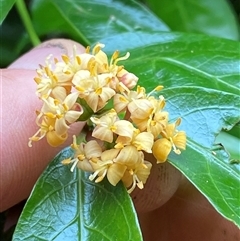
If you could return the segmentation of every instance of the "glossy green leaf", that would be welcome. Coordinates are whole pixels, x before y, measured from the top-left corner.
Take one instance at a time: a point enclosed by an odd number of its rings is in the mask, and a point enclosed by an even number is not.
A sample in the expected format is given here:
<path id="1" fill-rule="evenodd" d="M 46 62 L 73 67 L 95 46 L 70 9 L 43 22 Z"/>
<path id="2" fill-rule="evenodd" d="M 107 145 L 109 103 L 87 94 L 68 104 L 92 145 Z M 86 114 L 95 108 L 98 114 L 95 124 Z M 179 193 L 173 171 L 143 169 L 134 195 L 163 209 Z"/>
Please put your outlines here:
<path id="1" fill-rule="evenodd" d="M 140 84 L 146 85 L 148 91 L 152 90 L 159 81 L 167 89 L 182 86 L 197 86 L 205 88 L 214 89 L 238 95 L 240 94 L 240 87 L 239 76 L 240 46 L 238 42 L 200 35 L 179 33 L 163 33 L 159 32 L 145 33 L 143 32 L 137 36 L 133 33 L 129 33 L 123 34 L 117 38 L 111 36 L 107 38 L 98 40 L 106 45 L 105 50 L 110 54 L 117 48 L 123 56 L 128 50 L 131 55 L 126 64 L 126 67 L 136 74 L 140 80 Z"/>
<path id="2" fill-rule="evenodd" d="M 60 152 L 43 173 L 33 189 L 32 193 L 27 202 L 22 213 L 14 234 L 13 241 L 20 241 L 18 240 L 31 241 L 43 240 L 60 241 L 64 240 L 75 241 L 92 241 L 109 240 L 128 241 L 142 240 L 141 233 L 133 206 L 124 186 L 121 183 L 114 187 L 106 181 L 96 184 L 88 180 L 89 174 L 76 170 L 72 173 L 67 166 L 61 164 L 62 160 L 72 155 L 72 150 L 68 148 Z"/>
<path id="3" fill-rule="evenodd" d="M 10 11 L 14 4 L 16 0 L 0 0 L 0 25 L 2 24 L 8 13 Z"/>
<path id="4" fill-rule="evenodd" d="M 161 19 L 165 21 L 171 29 L 175 31 L 190 32 L 209 34 L 209 35 L 235 40 L 239 40 L 239 24 L 236 17 L 234 12 L 227 0 L 203 0 L 199 1 L 185 0 L 173 0 L 170 2 L 167 0 L 147 0 L 146 2 L 152 11 L 156 13 Z"/>
<path id="5" fill-rule="evenodd" d="M 200 191 L 204 194 L 209 201 L 223 216 L 229 220 L 234 222 L 239 228 L 240 226 L 239 186 L 240 174 L 240 170 L 238 165 L 230 164 L 229 157 L 225 151 L 221 148 L 217 151 L 212 151 L 206 148 L 203 148 L 194 142 L 193 140 L 189 139 L 187 147 L 187 150 L 183 152 L 180 156 L 172 155 L 169 157 L 171 163 L 183 172 L 189 180 L 197 186 Z"/>
<path id="6" fill-rule="evenodd" d="M 240 162 L 240 138 L 238 137 L 236 137 L 228 133 L 229 132 L 222 131 L 217 137 L 215 143 L 216 141 L 216 144 L 222 145 L 226 150 L 229 153 L 230 157 L 230 161 L 233 162 Z"/>
<path id="7" fill-rule="evenodd" d="M 228 130 L 229 134 L 231 134 L 233 136 L 238 138 L 239 140 L 240 138 L 240 122 L 238 122 L 229 132 Z"/>
<path id="8" fill-rule="evenodd" d="M 168 31 L 168 27 L 154 15 L 142 5 L 132 0 L 119 0 L 115 1 L 109 0 L 95 0 L 91 1 L 81 0 L 74 0 L 70 2 L 67 0 L 57 1 L 59 0 L 51 0 L 47 1 L 41 0 L 36 0 L 33 2 L 32 9 L 33 21 L 37 31 L 40 35 L 55 31 L 65 34 L 71 35 L 71 38 L 77 39 L 78 41 L 82 41 L 86 44 L 90 44 L 102 38 L 109 36 L 117 36 L 127 32 L 131 32 L 137 35 L 139 31 Z"/>
<path id="9" fill-rule="evenodd" d="M 205 36 L 188 34 L 164 33 L 154 33 L 150 34 L 142 33 L 141 37 L 130 34 L 123 35 L 118 39 L 110 38 L 100 40 L 106 44 L 106 48 L 110 54 L 115 48 L 119 48 L 123 54 L 127 51 L 130 51 L 131 55 L 125 67 L 140 77 L 139 83 L 147 88 L 148 91 L 152 90 L 157 84 L 163 84 L 166 88 L 156 95 L 163 94 L 167 101 L 166 109 L 168 110 L 172 121 L 179 117 L 183 119 L 179 128 L 186 131 L 188 140 L 187 150 L 179 156 L 172 154 L 169 161 L 180 170 L 210 201 L 217 210 L 224 216 L 239 226 L 240 226 L 239 193 L 237 188 L 239 185 L 240 175 L 235 166 L 230 164 L 228 154 L 220 149 L 220 153 L 213 150 L 216 135 L 224 128 L 229 129 L 240 120 L 239 69 L 240 56 L 236 50 L 240 47 L 237 42 Z"/>
<path id="10" fill-rule="evenodd" d="M 228 155 L 220 145 L 217 149 L 212 145 L 216 135 L 221 128 L 229 128 L 240 119 L 239 109 L 240 107 L 240 100 L 239 96 L 221 91 L 199 87 L 177 87 L 167 90 L 162 93 L 168 98 L 168 109 L 170 113 L 175 113 L 171 116 L 181 116 L 183 121 L 180 128 L 187 132 L 188 140 L 187 150 L 182 153 L 182 155 L 178 156 L 172 154 L 170 158 L 170 162 L 183 172 L 188 179 L 202 192 L 218 211 L 228 219 L 240 226 L 240 220 L 239 193 L 238 189 L 240 177 L 240 172 L 236 169 L 234 165 L 230 164 L 230 160 Z"/>

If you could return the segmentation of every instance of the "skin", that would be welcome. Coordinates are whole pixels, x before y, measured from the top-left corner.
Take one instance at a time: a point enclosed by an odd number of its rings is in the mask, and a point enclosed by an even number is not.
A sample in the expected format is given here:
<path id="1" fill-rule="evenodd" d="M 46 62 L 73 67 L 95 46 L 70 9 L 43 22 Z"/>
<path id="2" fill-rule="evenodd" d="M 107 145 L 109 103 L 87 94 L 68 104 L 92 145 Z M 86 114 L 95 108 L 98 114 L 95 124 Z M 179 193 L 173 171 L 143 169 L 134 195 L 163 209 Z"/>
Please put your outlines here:
<path id="1" fill-rule="evenodd" d="M 36 85 L 33 79 L 36 75 L 36 70 L 40 64 L 44 65 L 46 57 L 51 53 L 60 60 L 61 54 L 66 54 L 71 55 L 73 43 L 77 46 L 77 53 L 86 51 L 81 45 L 70 40 L 58 39 L 45 42 L 19 58 L 6 69 L 0 70 L 1 82 L 1 130 L 1 152 L 0 161 L 1 167 L 0 172 L 0 212 L 7 210 L 28 197 L 34 184 L 39 176 L 46 167 L 48 163 L 63 147 L 68 145 L 72 142 L 71 133 L 78 133 L 83 127 L 83 123 L 76 123 L 71 128 L 68 140 L 64 145 L 57 148 L 51 148 L 44 139 L 34 144 L 30 149 L 27 144 L 28 138 L 34 134 L 37 130 L 34 111 L 41 108 L 41 103 L 35 95 Z M 237 227 L 217 213 L 209 203 L 186 179 L 182 178 L 177 174 L 173 184 L 179 186 L 176 192 L 171 192 L 167 198 L 165 203 L 156 204 L 155 201 L 151 208 L 156 210 L 145 212 L 141 209 L 136 206 L 138 211 L 139 218 L 145 241 L 155 240 L 168 241 L 186 240 L 230 241 L 238 240 L 239 236 L 239 231 Z M 138 200 L 142 196 L 141 192 L 137 192 Z M 150 185 L 149 194 L 154 186 Z"/>

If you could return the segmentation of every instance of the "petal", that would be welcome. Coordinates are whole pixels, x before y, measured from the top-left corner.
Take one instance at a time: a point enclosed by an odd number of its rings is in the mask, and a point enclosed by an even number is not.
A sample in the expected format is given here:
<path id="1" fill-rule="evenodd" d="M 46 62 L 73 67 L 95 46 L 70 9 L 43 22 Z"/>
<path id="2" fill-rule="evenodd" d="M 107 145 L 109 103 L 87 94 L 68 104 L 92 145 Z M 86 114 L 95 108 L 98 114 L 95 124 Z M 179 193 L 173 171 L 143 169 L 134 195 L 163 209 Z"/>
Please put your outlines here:
<path id="1" fill-rule="evenodd" d="M 42 98 L 43 102 L 44 102 L 42 107 L 41 110 L 42 113 L 46 113 L 50 112 L 55 114 L 56 112 L 57 106 L 56 108 L 55 99 L 51 97 L 46 98 L 48 99 L 43 98 L 43 100 Z"/>
<path id="2" fill-rule="evenodd" d="M 92 133 L 92 136 L 103 141 L 108 141 L 106 142 L 112 143 L 113 141 L 113 132 L 109 129 L 106 127 L 96 126 L 98 127 L 95 127 Z"/>
<path id="3" fill-rule="evenodd" d="M 48 132 L 46 136 L 47 140 L 47 141 L 51 146 L 56 147 L 60 145 L 65 142 L 65 139 L 66 141 L 68 135 L 67 134 L 67 133 L 64 134 L 60 136 L 61 135 L 56 135 L 58 134 L 54 131 L 50 131 L 52 132 Z"/>
<path id="4" fill-rule="evenodd" d="M 179 148 L 183 150 L 187 149 L 186 148 L 186 133 L 184 131 L 180 131 L 171 139 L 173 139 L 173 143 Z"/>
<path id="5" fill-rule="evenodd" d="M 175 130 L 175 126 L 176 128 L 175 123 L 171 123 L 173 124 L 168 124 L 165 129 L 161 134 L 163 137 L 168 138 L 173 137 Z"/>
<path id="6" fill-rule="evenodd" d="M 67 105 L 66 106 L 70 109 L 73 107 L 76 102 L 77 98 L 78 98 L 79 94 L 78 92 L 74 92 L 70 94 L 65 98 L 65 99 L 63 103 Z"/>
<path id="7" fill-rule="evenodd" d="M 61 135 L 65 134 L 68 130 L 69 126 L 67 125 L 65 119 L 63 118 L 59 118 L 61 119 L 56 119 L 55 126 L 56 133 L 59 135 Z"/>
<path id="8" fill-rule="evenodd" d="M 90 108 L 95 112 L 96 112 L 98 103 L 99 102 L 99 98 L 97 94 L 93 92 L 91 93 L 87 96 L 86 95 L 85 99 Z"/>
<path id="9" fill-rule="evenodd" d="M 109 161 L 114 161 L 116 157 L 120 151 L 119 149 L 109 149 L 111 150 L 107 150 L 103 152 L 102 152 L 101 156 L 101 160 L 104 162 Z"/>
<path id="10" fill-rule="evenodd" d="M 114 123 L 114 125 L 116 128 L 117 129 L 113 132 L 119 135 L 120 136 L 121 136 L 129 138 L 129 140 L 131 140 L 133 135 L 134 128 L 132 124 L 128 121 L 124 120 L 119 120 Z"/>
<path id="11" fill-rule="evenodd" d="M 92 141 L 87 142 L 84 148 L 85 153 L 87 158 L 90 159 L 94 157 L 100 157 L 102 153 L 102 149 L 100 145 L 94 140 L 90 140 Z"/>
<path id="12" fill-rule="evenodd" d="M 77 121 L 77 120 L 81 115 L 83 112 L 83 111 L 84 110 L 80 111 L 71 110 L 69 111 L 65 114 L 65 118 L 67 122 L 71 124 Z"/>
<path id="13" fill-rule="evenodd" d="M 52 91 L 52 96 L 57 99 L 62 101 L 66 98 L 67 94 L 67 92 L 65 88 L 61 86 L 59 86 L 55 87 Z"/>
<path id="14" fill-rule="evenodd" d="M 131 139 L 129 137 L 119 136 L 118 136 L 115 142 L 117 143 L 115 146 L 115 148 L 123 148 L 123 146 L 128 145 L 130 145 Z"/>
<path id="15" fill-rule="evenodd" d="M 135 137 L 135 138 L 133 142 L 133 145 L 137 147 L 137 150 L 142 150 L 146 152 L 150 153 L 152 152 L 152 148 L 154 140 L 154 136 L 151 133 L 147 132 L 143 132 L 139 134 Z"/>
<path id="16" fill-rule="evenodd" d="M 127 168 L 132 169 L 130 168 L 135 168 L 135 166 L 139 164 L 141 161 L 139 154 L 139 153 L 135 147 L 133 146 L 127 146 L 122 149 L 121 150 L 116 159 L 115 162 L 120 163 L 127 166 Z"/>
<path id="17" fill-rule="evenodd" d="M 133 100 L 130 104 L 129 102 L 128 108 L 131 114 L 131 117 L 142 119 L 149 118 L 154 108 L 153 107 L 150 101 L 146 99 L 136 99 L 138 100 Z"/>
<path id="18" fill-rule="evenodd" d="M 79 160 L 77 164 L 77 167 L 82 170 L 85 171 L 89 172 L 93 172 L 94 170 L 92 166 L 88 160 L 86 159 L 85 159 L 82 161 Z"/>
<path id="19" fill-rule="evenodd" d="M 149 120 L 148 118 L 142 119 L 131 117 L 131 118 L 133 122 L 137 127 L 140 131 L 145 131 L 147 129 L 147 125 Z"/>
<path id="20" fill-rule="evenodd" d="M 121 110 L 122 112 L 127 106 L 129 102 L 124 96 L 120 94 L 116 94 L 116 96 L 115 94 L 113 100 L 114 104 L 114 108 L 118 114 Z"/>
<path id="21" fill-rule="evenodd" d="M 58 82 L 62 83 L 66 83 L 71 81 L 72 78 L 74 73 L 73 72 L 71 69 L 72 68 L 69 68 L 67 64 L 63 62 L 57 62 L 55 65 L 55 70 L 54 68 L 53 74 L 57 77 L 58 81 Z"/>
<path id="22" fill-rule="evenodd" d="M 81 59 L 81 63 L 79 67 L 79 69 L 84 70 L 88 69 L 89 65 L 88 67 L 90 61 L 94 61 L 94 59 L 95 59 L 93 55 L 86 53 L 85 53 L 75 56 Z"/>
<path id="23" fill-rule="evenodd" d="M 172 146 L 171 142 L 165 138 L 161 138 L 154 142 L 152 150 L 154 156 L 157 160 L 157 163 L 162 163 L 166 161 L 171 150 Z"/>
<path id="24" fill-rule="evenodd" d="M 130 173 L 128 170 L 126 170 L 121 180 L 122 180 L 122 181 L 125 186 L 126 188 L 127 186 L 127 188 L 131 186 L 133 182 L 133 175 L 131 174 Z"/>
<path id="25" fill-rule="evenodd" d="M 102 66 L 103 65 L 108 65 L 108 58 L 106 54 L 101 50 L 99 51 L 97 51 L 99 52 L 95 54 L 96 61 L 100 64 L 101 68 Z"/>
<path id="26" fill-rule="evenodd" d="M 152 164 L 150 162 L 146 161 L 144 161 L 144 165 L 140 164 L 142 165 L 139 165 L 138 169 L 137 167 L 135 173 L 140 181 L 142 181 L 143 184 L 145 184 L 147 180 L 150 173 L 151 167 L 152 169 Z"/>
<path id="27" fill-rule="evenodd" d="M 113 164 L 108 168 L 107 177 L 110 183 L 114 186 L 118 185 L 117 184 L 122 178 L 127 168 L 126 166 L 116 163 Z"/>
<path id="28" fill-rule="evenodd" d="M 104 102 L 108 101 L 115 93 L 116 92 L 112 89 L 108 87 L 103 87 L 102 90 L 102 94 L 101 92 L 100 97 L 102 100 Z"/>
<path id="29" fill-rule="evenodd" d="M 76 86 L 80 85 L 81 87 L 81 83 L 82 81 L 90 78 L 90 72 L 87 70 L 80 70 L 76 72 L 72 80 L 72 83 Z"/>
<path id="30" fill-rule="evenodd" d="M 160 135 L 159 134 L 163 131 L 163 126 L 160 124 L 155 122 L 153 125 L 151 121 L 147 128 L 147 131 L 152 133 L 155 139 L 156 138 Z"/>

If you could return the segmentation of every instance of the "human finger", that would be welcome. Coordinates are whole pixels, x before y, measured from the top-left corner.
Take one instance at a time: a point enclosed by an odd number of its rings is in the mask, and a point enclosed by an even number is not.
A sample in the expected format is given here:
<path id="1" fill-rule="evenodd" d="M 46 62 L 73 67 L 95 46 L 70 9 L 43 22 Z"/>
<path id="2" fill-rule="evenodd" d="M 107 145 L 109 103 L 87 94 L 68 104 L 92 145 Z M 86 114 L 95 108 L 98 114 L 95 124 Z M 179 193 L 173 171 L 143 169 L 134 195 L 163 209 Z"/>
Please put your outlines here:
<path id="1" fill-rule="evenodd" d="M 44 43 L 28 52 L 13 63 L 6 69 L 2 69 L 0 75 L 2 79 L 1 90 L 2 111 L 1 112 L 1 139 L 2 139 L 0 163 L 1 163 L 0 188 L 0 211 L 3 211 L 14 205 L 24 199 L 29 195 L 32 188 L 37 179 L 51 159 L 65 146 L 71 143 L 71 133 L 78 133 L 83 127 L 83 123 L 78 123 L 74 124 L 70 131 L 69 137 L 65 144 L 57 148 L 51 148 L 44 139 L 34 144 L 32 148 L 28 148 L 28 138 L 34 134 L 38 130 L 35 120 L 35 110 L 41 108 L 41 103 L 35 94 L 36 90 L 36 86 L 33 79 L 36 75 L 35 69 L 37 69 L 40 64 L 44 65 L 46 57 L 50 54 L 54 54 L 54 56 L 59 58 L 63 54 L 67 54 L 71 55 L 73 47 L 75 44 L 79 53 L 84 52 L 84 48 L 76 42 L 69 40 L 56 39 Z"/>
<path id="2" fill-rule="evenodd" d="M 219 240 L 217 241 L 232 240 L 239 240 L 240 234 L 239 229 L 234 224 L 223 217 L 216 211 L 205 197 L 185 178 L 184 178 L 174 196 L 163 206 L 151 212 L 138 214 L 144 236 L 144 240 L 147 241 L 155 240 L 168 241 L 189 240 L 200 241 L 205 240 L 212 241 Z"/>

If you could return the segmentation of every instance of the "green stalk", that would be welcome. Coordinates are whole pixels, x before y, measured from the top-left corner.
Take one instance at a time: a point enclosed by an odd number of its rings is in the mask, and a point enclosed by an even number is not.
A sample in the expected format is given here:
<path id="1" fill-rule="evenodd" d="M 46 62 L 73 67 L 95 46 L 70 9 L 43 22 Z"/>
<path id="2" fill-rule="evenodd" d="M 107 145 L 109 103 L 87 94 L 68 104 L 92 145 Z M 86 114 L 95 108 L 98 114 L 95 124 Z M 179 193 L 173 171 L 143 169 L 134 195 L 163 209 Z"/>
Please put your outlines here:
<path id="1" fill-rule="evenodd" d="M 24 25 L 28 33 L 30 39 L 34 47 L 40 44 L 41 42 L 36 33 L 32 24 L 27 8 L 25 4 L 24 0 L 17 0 L 16 3 L 16 7 L 18 11 Z"/>

